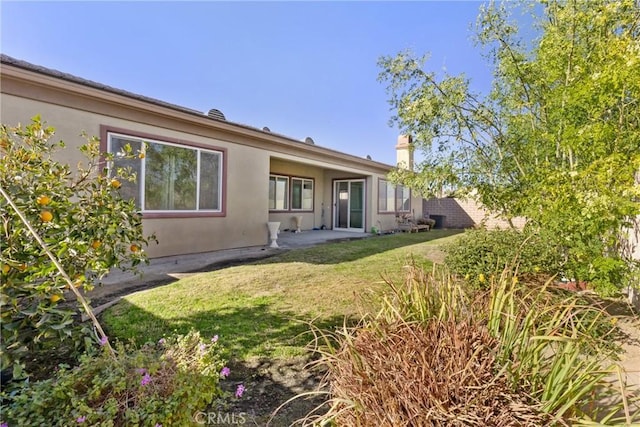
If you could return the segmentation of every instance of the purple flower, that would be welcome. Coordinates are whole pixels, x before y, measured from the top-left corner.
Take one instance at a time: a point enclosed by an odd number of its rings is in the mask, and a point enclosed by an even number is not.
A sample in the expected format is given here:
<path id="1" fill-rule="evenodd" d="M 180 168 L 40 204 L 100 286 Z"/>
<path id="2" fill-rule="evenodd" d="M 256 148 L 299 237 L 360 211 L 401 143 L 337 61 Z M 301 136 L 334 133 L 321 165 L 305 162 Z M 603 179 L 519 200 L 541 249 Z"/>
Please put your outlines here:
<path id="1" fill-rule="evenodd" d="M 100 340 L 99 342 L 100 346 L 102 346 L 106 345 L 108 341 L 108 337 L 107 336 L 103 336 Z"/>
<path id="2" fill-rule="evenodd" d="M 78 417 L 76 420 L 77 423 L 84 423 L 86 420 L 86 416 L 80 416 L 82 417 Z"/>
<path id="3" fill-rule="evenodd" d="M 8 427 L 8 423 L 6 422 L 2 422 L 1 424 L 0 422 L 0 427 Z"/>
<path id="4" fill-rule="evenodd" d="M 157 424 L 156 422 L 155 427 L 162 427 L 162 424 L 158 423 Z"/>
<path id="5" fill-rule="evenodd" d="M 235 394 L 236 399 L 237 398 L 241 398 L 246 390 L 243 384 L 239 384 L 237 387 Z"/>
<path id="6" fill-rule="evenodd" d="M 162 346 L 166 344 L 166 342 L 165 338 L 161 338 L 158 342 L 158 344 Z"/>
<path id="7" fill-rule="evenodd" d="M 145 373 L 140 383 L 143 386 L 145 386 L 151 382 L 151 376 L 147 373 Z"/>
<path id="8" fill-rule="evenodd" d="M 145 374 L 147 372 L 145 368 L 136 368 L 135 372 L 141 375 Z"/>
<path id="9" fill-rule="evenodd" d="M 228 377 L 230 373 L 230 370 L 227 366 L 223 367 L 220 373 L 220 376 L 224 378 Z"/>
<path id="10" fill-rule="evenodd" d="M 211 339 L 212 344 L 213 343 L 216 343 L 218 341 L 219 337 L 218 335 L 214 335 Z"/>
<path id="11" fill-rule="evenodd" d="M 200 351 L 203 352 L 206 350 L 206 345 L 204 344 L 200 344 L 199 347 Z"/>

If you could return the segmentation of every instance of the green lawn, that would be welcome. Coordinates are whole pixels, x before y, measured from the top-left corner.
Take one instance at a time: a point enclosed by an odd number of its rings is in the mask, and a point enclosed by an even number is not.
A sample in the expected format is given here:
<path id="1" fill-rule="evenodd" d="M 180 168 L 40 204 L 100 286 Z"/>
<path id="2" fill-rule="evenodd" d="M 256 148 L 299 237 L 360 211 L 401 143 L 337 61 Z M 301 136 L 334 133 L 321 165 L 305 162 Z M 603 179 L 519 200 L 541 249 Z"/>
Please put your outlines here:
<path id="1" fill-rule="evenodd" d="M 412 257 L 417 263 L 429 267 L 433 258 L 440 255 L 437 250 L 439 245 L 456 238 L 457 231 L 445 230 L 434 230 L 430 232 L 381 236 L 347 242 L 331 243 L 304 249 L 292 250 L 264 260 L 211 272 L 199 273 L 171 284 L 130 295 L 103 314 L 102 319 L 110 336 L 122 339 L 134 339 L 140 344 L 146 341 L 154 341 L 173 333 L 185 333 L 193 327 L 206 336 L 220 335 L 220 342 L 230 350 L 229 357 L 244 359 L 255 356 L 280 357 L 300 355 L 311 338 L 307 322 L 312 321 L 323 329 L 343 324 L 344 318 L 357 316 L 359 310 L 366 306 L 361 296 L 378 293 L 385 288 L 383 276 L 395 280 L 402 280 L 402 268 Z"/>

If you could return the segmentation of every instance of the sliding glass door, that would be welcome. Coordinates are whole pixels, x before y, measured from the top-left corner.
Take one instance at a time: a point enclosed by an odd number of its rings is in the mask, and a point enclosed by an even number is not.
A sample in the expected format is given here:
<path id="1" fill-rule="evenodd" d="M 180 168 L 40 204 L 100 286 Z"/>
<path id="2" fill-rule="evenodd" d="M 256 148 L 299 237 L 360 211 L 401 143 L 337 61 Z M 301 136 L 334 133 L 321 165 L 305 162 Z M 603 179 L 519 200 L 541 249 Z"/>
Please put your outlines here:
<path id="1" fill-rule="evenodd" d="M 353 231 L 364 231 L 365 209 L 365 180 L 341 180 L 334 182 L 334 204 L 335 208 L 333 229 Z"/>

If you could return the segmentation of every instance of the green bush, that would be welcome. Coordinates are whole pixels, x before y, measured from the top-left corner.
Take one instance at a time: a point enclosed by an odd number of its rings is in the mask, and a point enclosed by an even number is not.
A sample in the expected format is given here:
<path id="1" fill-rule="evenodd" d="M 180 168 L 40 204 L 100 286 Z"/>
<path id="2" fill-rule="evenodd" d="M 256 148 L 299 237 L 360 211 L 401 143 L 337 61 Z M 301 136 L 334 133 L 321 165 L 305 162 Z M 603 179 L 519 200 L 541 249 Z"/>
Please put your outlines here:
<path id="1" fill-rule="evenodd" d="M 118 343 L 115 359 L 106 349 L 96 356 L 84 356 L 77 367 L 60 366 L 53 378 L 33 383 L 26 382 L 12 391 L 2 390 L 2 419 L 10 425 L 36 425 L 59 426 L 83 425 L 120 426 L 175 426 L 190 425 L 194 413 L 205 408 L 216 398 L 223 395 L 218 382 L 224 376 L 220 345 L 215 337 L 209 342 L 204 342 L 196 331 L 186 335 L 163 339 L 156 343 L 149 343 L 138 349 L 132 349 Z"/>
<path id="2" fill-rule="evenodd" d="M 623 259 L 620 254 L 607 251 L 603 242 L 596 240 L 587 245 L 583 242 L 573 245 L 567 249 L 568 259 L 564 269 L 566 276 L 581 282 L 586 282 L 590 288 L 596 290 L 600 295 L 607 296 L 614 295 L 623 286 L 632 282 L 633 275 L 637 273 L 640 263 L 636 261 Z"/>
<path id="3" fill-rule="evenodd" d="M 556 275 L 562 270 L 562 255 L 560 249 L 549 236 L 530 234 L 515 230 L 493 230 L 479 229 L 466 231 L 464 235 L 450 244 L 445 249 L 446 254 L 445 263 L 452 272 L 484 287 L 489 283 L 489 278 L 501 271 L 507 266 L 517 262 L 518 271 L 522 273 Z"/>

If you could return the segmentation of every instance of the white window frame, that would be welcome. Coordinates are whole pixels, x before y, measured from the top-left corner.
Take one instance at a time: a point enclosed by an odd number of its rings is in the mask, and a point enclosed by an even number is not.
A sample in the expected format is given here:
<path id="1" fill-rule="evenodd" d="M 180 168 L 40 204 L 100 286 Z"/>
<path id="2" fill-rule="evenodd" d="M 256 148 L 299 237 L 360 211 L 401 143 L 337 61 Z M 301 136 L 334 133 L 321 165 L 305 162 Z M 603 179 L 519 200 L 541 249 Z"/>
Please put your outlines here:
<path id="1" fill-rule="evenodd" d="M 394 185 L 391 181 L 384 179 L 379 179 L 378 200 L 378 212 L 383 214 L 386 213 L 392 214 L 405 213 L 411 212 L 411 192 L 410 188 L 400 185 Z M 407 210 L 401 209 L 404 199 L 409 201 Z M 384 207 L 382 202 L 384 199 Z"/>
<path id="2" fill-rule="evenodd" d="M 396 185 L 396 212 L 403 213 L 411 213 L 411 192 L 410 188 L 400 185 Z M 408 203 L 407 209 L 402 209 L 401 207 L 404 203 L 405 199 Z"/>
<path id="3" fill-rule="evenodd" d="M 137 178 L 139 208 L 142 213 L 219 213 L 223 211 L 223 200 L 224 152 L 212 149 L 208 149 L 164 141 L 151 138 L 144 138 L 133 135 L 122 133 L 109 131 L 107 134 L 107 152 L 115 154 L 112 149 L 113 139 L 119 138 L 128 141 L 140 143 L 142 156 L 139 159 L 140 163 L 140 172 Z M 178 148 L 196 151 L 197 171 L 196 169 L 195 209 L 145 209 L 145 177 L 147 157 L 146 154 L 147 144 L 155 144 L 178 147 Z M 217 208 L 213 209 L 200 208 L 200 180 L 201 154 L 203 152 L 215 154 L 218 158 L 217 179 Z M 111 163 L 109 166 L 110 170 L 115 166 Z"/>
<path id="4" fill-rule="evenodd" d="M 290 200 L 291 211 L 313 211 L 314 207 L 314 194 L 315 189 L 314 184 L 314 180 L 310 178 L 291 177 L 291 182 L 290 191 L 291 195 Z M 301 196 L 300 204 L 301 208 L 294 208 L 294 201 L 293 199 L 294 195 L 293 186 L 296 181 L 300 182 L 301 187 L 300 198 Z M 304 205 L 305 198 L 304 197 L 304 189 L 305 183 L 311 183 L 311 206 L 307 208 Z"/>
<path id="5" fill-rule="evenodd" d="M 271 195 L 269 193 L 269 211 L 288 211 L 290 204 L 290 194 L 289 196 L 290 188 L 290 180 L 288 176 L 269 174 L 269 182 L 274 181 L 275 185 L 274 191 L 273 208 L 272 203 Z M 284 192 L 283 197 L 280 199 L 278 197 L 278 187 L 277 183 L 280 181 L 284 181 L 286 186 Z M 277 204 L 278 200 L 281 200 L 284 202 L 285 206 L 281 209 L 277 208 Z"/>

